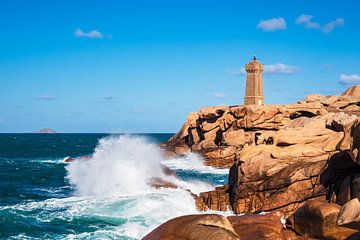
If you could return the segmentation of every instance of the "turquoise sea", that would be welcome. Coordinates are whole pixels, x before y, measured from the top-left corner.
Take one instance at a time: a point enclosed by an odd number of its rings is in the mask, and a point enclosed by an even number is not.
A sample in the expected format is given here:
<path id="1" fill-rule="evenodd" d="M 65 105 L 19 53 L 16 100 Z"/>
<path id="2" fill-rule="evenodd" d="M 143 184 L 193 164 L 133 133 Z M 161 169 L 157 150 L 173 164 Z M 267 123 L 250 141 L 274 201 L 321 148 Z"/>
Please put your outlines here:
<path id="1" fill-rule="evenodd" d="M 157 144 L 168 140 L 173 134 L 121 134 L 117 135 L 101 134 L 0 134 L 0 239 L 140 239 L 157 226 L 167 220 L 180 215 L 197 213 L 192 196 L 187 190 L 197 193 L 213 189 L 217 185 L 222 185 L 227 182 L 227 171 L 204 166 L 200 156 L 192 154 L 179 158 L 165 158 Z M 149 186 L 148 182 L 151 177 L 161 177 L 178 185 L 178 189 L 155 189 Z M 177 172 L 177 178 L 162 174 L 160 164 L 164 164 Z M 74 158 L 89 155 L 90 159 L 86 158 L 77 160 L 66 164 L 63 159 L 69 156 Z"/>

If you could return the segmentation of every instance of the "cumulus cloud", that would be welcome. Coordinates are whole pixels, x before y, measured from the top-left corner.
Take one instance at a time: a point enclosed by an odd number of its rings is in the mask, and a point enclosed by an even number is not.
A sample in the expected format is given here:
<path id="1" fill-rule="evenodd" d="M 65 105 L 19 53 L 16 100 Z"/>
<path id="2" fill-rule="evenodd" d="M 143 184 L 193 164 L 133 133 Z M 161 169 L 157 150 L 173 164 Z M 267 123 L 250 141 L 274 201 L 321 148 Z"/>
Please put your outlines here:
<path id="1" fill-rule="evenodd" d="M 329 33 L 333 31 L 336 27 L 343 27 L 345 23 L 344 19 L 342 18 L 337 18 L 327 23 L 323 26 L 320 24 L 312 20 L 313 18 L 313 16 L 311 15 L 303 14 L 299 16 L 298 16 L 295 21 L 296 24 L 299 25 L 303 26 L 308 29 L 313 29 L 320 30 L 324 33 Z"/>
<path id="2" fill-rule="evenodd" d="M 48 101 L 57 99 L 53 96 L 48 94 L 43 94 L 45 95 L 41 95 L 36 98 L 39 100 L 41 100 Z"/>
<path id="3" fill-rule="evenodd" d="M 74 31 L 74 35 L 79 38 L 86 38 L 97 39 L 112 38 L 112 35 L 106 35 L 102 33 L 97 30 L 92 30 L 88 32 L 84 32 L 82 29 L 78 28 Z"/>
<path id="4" fill-rule="evenodd" d="M 338 81 L 342 84 L 356 84 L 360 83 L 360 75 L 356 74 L 346 75 L 348 74 L 341 74 L 340 77 L 340 81 Z"/>
<path id="5" fill-rule="evenodd" d="M 308 15 L 304 14 L 302 15 L 301 15 L 296 19 L 295 23 L 299 25 L 303 25 L 305 28 L 312 29 L 319 29 L 321 28 L 320 24 L 312 21 L 313 16 L 312 15 Z"/>
<path id="6" fill-rule="evenodd" d="M 333 31 L 336 27 L 343 27 L 345 23 L 344 19 L 340 18 L 336 18 L 336 19 L 326 24 L 325 25 L 322 29 L 323 32 L 325 33 L 329 33 Z"/>
<path id="7" fill-rule="evenodd" d="M 259 29 L 263 31 L 270 32 L 278 30 L 282 30 L 286 29 L 286 23 L 284 19 L 285 18 L 280 17 L 278 18 L 274 18 L 263 20 L 260 21 L 257 26 L 257 29 Z"/>
<path id="8" fill-rule="evenodd" d="M 264 74 L 292 74 L 298 71 L 299 69 L 299 68 L 294 66 L 288 65 L 281 63 L 278 63 L 274 64 L 264 65 Z"/>

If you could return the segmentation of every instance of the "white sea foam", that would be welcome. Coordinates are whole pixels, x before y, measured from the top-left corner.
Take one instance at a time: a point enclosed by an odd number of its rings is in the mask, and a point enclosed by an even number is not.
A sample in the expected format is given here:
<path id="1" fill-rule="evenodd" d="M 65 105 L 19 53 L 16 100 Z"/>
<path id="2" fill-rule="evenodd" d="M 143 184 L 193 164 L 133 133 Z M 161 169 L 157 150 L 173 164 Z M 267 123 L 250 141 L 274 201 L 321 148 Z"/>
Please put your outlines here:
<path id="1" fill-rule="evenodd" d="M 126 196 L 143 193 L 152 189 L 147 183 L 150 177 L 163 177 L 164 175 L 160 167 L 160 162 L 163 158 L 160 149 L 155 145 L 149 142 L 144 137 L 123 135 L 122 136 L 112 137 L 101 139 L 91 160 L 87 161 L 75 161 L 66 166 L 70 183 L 76 187 L 77 195 L 82 196 L 93 196 L 97 197 L 114 196 Z"/>
<path id="2" fill-rule="evenodd" d="M 182 157 L 177 157 L 164 160 L 162 163 L 170 168 L 175 170 L 180 169 L 185 170 L 196 171 L 202 173 L 223 174 L 221 175 L 228 174 L 229 170 L 230 169 L 222 169 L 204 165 L 204 162 L 202 158 L 199 154 L 194 153 L 190 153 Z"/>
<path id="3" fill-rule="evenodd" d="M 175 169 L 181 169 L 215 173 L 224 173 L 225 171 L 203 166 L 201 159 L 198 155 L 191 154 L 182 159 L 183 163 L 178 159 L 165 160 L 161 151 L 158 146 L 139 136 L 123 135 L 101 139 L 91 160 L 85 161 L 77 160 L 66 166 L 68 173 L 67 177 L 76 190 L 76 195 L 81 203 L 73 202 L 68 206 L 68 217 L 75 215 L 85 215 L 117 218 L 118 219 L 126 219 L 125 223 L 116 227 L 116 233 L 124 237 L 140 238 L 157 226 L 165 221 L 180 215 L 200 213 L 196 210 L 193 198 L 188 190 L 194 193 L 211 190 L 215 187 L 211 184 L 199 181 L 186 182 L 180 179 L 170 176 L 166 176 L 161 169 L 161 164 L 165 164 Z M 154 189 L 148 185 L 148 180 L 153 177 L 160 177 L 174 183 L 179 187 L 175 189 Z M 102 232 L 97 232 L 94 236 Z M 76 236 L 81 238 L 86 236 Z"/>

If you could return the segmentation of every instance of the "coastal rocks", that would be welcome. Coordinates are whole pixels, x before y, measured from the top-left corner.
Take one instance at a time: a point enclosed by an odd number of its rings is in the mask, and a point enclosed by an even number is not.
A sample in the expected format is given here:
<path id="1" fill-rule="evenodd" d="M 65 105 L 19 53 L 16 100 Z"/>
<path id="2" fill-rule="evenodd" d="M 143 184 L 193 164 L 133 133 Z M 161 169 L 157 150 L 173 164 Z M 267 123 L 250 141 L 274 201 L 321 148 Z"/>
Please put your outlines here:
<path id="1" fill-rule="evenodd" d="M 346 239 L 350 236 L 357 232 L 355 230 L 350 228 L 339 226 L 337 225 L 337 221 L 340 210 L 340 206 L 332 203 L 328 203 L 321 201 L 312 200 L 307 202 L 296 211 L 288 220 L 287 225 L 295 231 L 298 235 L 310 237 L 320 239 Z"/>
<path id="2" fill-rule="evenodd" d="M 236 148 L 236 152 L 241 152 L 245 146 L 254 146 L 262 144 L 284 146 L 298 144 L 322 144 L 319 149 L 325 145 L 325 152 L 335 151 L 334 147 L 344 131 L 346 126 L 360 116 L 360 96 L 345 95 L 339 96 L 323 96 L 316 94 L 306 96 L 306 100 L 294 104 L 280 105 L 266 105 L 262 106 L 252 105 L 248 105 L 209 107 L 203 108 L 197 113 L 190 113 L 186 121 L 183 125 L 179 132 L 166 143 L 161 146 L 168 151 L 177 154 L 184 154 L 191 151 L 198 152 L 203 154 L 209 150 L 213 152 L 225 148 L 232 147 Z"/>
<path id="3" fill-rule="evenodd" d="M 164 239 L 169 240 L 173 239 L 196 240 L 229 239 L 254 240 L 252 239 L 263 240 L 269 239 L 276 240 L 296 240 L 300 238 L 291 231 L 286 229 L 281 222 L 279 217 L 274 216 L 270 214 L 260 215 L 255 215 L 233 216 L 226 217 L 214 214 L 205 214 L 201 215 L 188 215 L 175 218 L 161 225 L 143 238 L 145 240 L 157 240 Z"/>
<path id="4" fill-rule="evenodd" d="M 320 183 L 319 178 L 319 174 L 327 161 L 318 161 L 316 162 L 302 162 L 291 164 L 263 180 L 246 182 L 241 168 L 242 164 L 238 164 L 230 170 L 229 182 L 230 202 L 232 209 L 235 213 L 254 213 L 264 211 L 272 211 L 278 215 L 286 217 L 293 213 L 302 202 L 314 198 L 325 199 L 326 194 L 326 190 Z"/>
<path id="5" fill-rule="evenodd" d="M 355 198 L 349 201 L 343 206 L 342 207 L 338 216 L 337 224 L 341 226 L 344 226 L 360 231 L 360 202 L 358 198 Z"/>
<path id="6" fill-rule="evenodd" d="M 341 96 L 349 96 L 360 97 L 360 85 L 356 85 L 352 87 L 351 87 L 341 94 Z"/>
<path id="7" fill-rule="evenodd" d="M 230 168 L 228 185 L 218 187 L 214 190 L 200 194 L 196 201 L 198 209 L 205 210 L 231 210 L 236 214 L 265 212 L 270 211 L 279 216 L 288 217 L 309 200 L 328 201 L 342 205 L 350 200 L 360 196 L 360 96 L 354 93 L 348 95 L 334 96 L 308 95 L 306 99 L 295 104 L 258 106 L 254 105 L 204 108 L 197 113 L 190 116 L 178 134 L 166 144 L 166 150 L 171 151 L 180 147 L 189 151 L 199 152 L 203 157 L 206 165 L 222 168 Z"/>
<path id="8" fill-rule="evenodd" d="M 235 232 L 237 233 L 241 240 L 255 240 L 253 239 L 261 240 L 265 240 L 269 239 L 274 240 L 295 240 L 300 238 L 294 234 L 291 230 L 287 230 L 281 222 L 279 217 L 275 216 L 271 214 L 257 215 L 253 214 L 251 215 L 235 216 L 231 216 L 227 217 L 232 225 Z"/>
<path id="9" fill-rule="evenodd" d="M 225 145 L 239 147 L 244 145 L 246 140 L 245 137 L 245 132 L 243 129 L 239 129 L 239 130 L 228 131 L 223 133 L 223 144 Z"/>
<path id="10" fill-rule="evenodd" d="M 164 239 L 169 240 L 173 239 L 200 240 L 222 239 L 253 240 L 253 239 L 262 240 L 270 239 L 275 240 L 295 240 L 302 239 L 294 234 L 291 230 L 286 229 L 281 222 L 280 218 L 270 214 L 260 215 L 255 215 L 233 216 L 226 217 L 214 214 L 204 214 L 200 215 L 188 215 L 172 219 L 161 225 L 143 238 L 145 240 L 155 240 Z"/>
<path id="11" fill-rule="evenodd" d="M 196 205 L 197 209 L 204 211 L 211 210 L 216 210 L 225 211 L 229 210 L 230 201 L 228 191 L 228 187 L 227 185 L 219 187 L 216 187 L 214 191 L 204 192 L 200 193 L 200 194 L 196 202 Z"/>
<path id="12" fill-rule="evenodd" d="M 203 215 L 188 215 L 175 218 L 168 221 L 164 223 L 155 229 L 143 238 L 143 240 L 175 240 L 179 239 L 190 240 L 216 240 L 220 239 L 227 240 L 238 240 L 240 239 L 234 230 L 231 224 L 227 218 L 223 216 L 214 214 L 205 214 Z"/>
<path id="13" fill-rule="evenodd" d="M 353 115 L 350 115 L 343 112 L 340 112 L 336 113 L 332 113 L 327 116 L 326 123 L 326 127 L 335 131 L 345 131 L 345 127 L 353 122 L 357 119 L 357 116 Z"/>
<path id="14" fill-rule="evenodd" d="M 177 187 L 174 183 L 167 181 L 159 177 L 153 177 L 148 180 L 148 184 L 152 187 L 157 188 L 167 188 L 176 189 Z"/>
<path id="15" fill-rule="evenodd" d="M 345 133 L 344 137 L 341 142 L 338 146 L 338 149 L 342 151 L 346 151 L 351 157 L 355 163 L 360 164 L 360 153 L 359 155 L 360 147 L 360 118 L 353 121 L 352 124 L 346 126 Z"/>

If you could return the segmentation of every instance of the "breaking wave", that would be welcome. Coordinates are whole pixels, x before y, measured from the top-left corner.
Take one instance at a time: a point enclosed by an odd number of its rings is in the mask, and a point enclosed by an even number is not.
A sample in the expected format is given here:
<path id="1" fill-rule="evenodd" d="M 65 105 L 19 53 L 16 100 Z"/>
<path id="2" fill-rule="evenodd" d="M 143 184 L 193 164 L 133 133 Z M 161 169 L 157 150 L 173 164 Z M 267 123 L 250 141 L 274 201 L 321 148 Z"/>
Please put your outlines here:
<path id="1" fill-rule="evenodd" d="M 190 154 L 184 158 L 165 159 L 159 147 L 145 138 L 138 136 L 123 135 L 101 139 L 92 158 L 88 161 L 74 161 L 67 166 L 67 177 L 75 189 L 75 197 L 86 198 L 89 203 L 84 205 L 90 208 L 86 213 L 92 215 L 112 217 L 125 219 L 124 223 L 112 229 L 123 237 L 140 238 L 158 225 L 169 219 L 180 215 L 197 213 L 194 200 L 189 191 L 196 193 L 213 189 L 214 185 L 200 179 L 187 181 L 171 176 L 165 175 L 161 169 L 161 164 L 165 164 L 172 169 L 178 169 L 225 174 L 225 170 L 218 170 L 203 165 L 200 156 L 194 154 Z M 178 186 L 178 189 L 156 189 L 149 186 L 148 182 L 151 177 L 159 177 Z"/>

